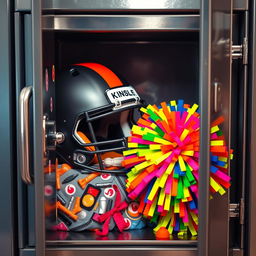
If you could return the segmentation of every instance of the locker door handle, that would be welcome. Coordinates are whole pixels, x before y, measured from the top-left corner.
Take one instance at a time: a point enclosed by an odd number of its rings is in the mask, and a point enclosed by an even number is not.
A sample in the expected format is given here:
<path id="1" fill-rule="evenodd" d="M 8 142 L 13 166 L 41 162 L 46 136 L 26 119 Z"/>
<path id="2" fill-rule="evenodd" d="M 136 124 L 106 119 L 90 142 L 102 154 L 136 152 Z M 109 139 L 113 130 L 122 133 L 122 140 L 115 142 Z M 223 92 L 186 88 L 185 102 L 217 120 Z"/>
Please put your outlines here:
<path id="1" fill-rule="evenodd" d="M 29 165 L 30 161 L 29 157 L 30 151 L 29 128 L 30 127 L 29 122 L 29 101 L 32 94 L 32 86 L 28 86 L 23 88 L 20 94 L 19 103 L 19 111 L 20 117 L 19 121 L 20 135 L 20 148 L 21 170 L 21 176 L 23 181 L 27 184 L 31 184 L 32 180 L 30 174 L 30 170 Z"/>

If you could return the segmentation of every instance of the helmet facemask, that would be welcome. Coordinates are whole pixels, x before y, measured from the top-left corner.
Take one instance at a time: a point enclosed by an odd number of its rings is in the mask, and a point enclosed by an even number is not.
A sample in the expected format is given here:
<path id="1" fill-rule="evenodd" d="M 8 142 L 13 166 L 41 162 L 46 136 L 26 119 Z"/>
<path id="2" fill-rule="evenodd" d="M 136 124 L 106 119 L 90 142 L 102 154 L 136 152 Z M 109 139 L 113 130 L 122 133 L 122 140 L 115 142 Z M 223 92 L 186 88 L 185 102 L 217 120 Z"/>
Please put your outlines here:
<path id="1" fill-rule="evenodd" d="M 109 108 L 94 110 L 80 114 L 75 124 L 73 131 L 73 137 L 79 145 L 79 149 L 75 150 L 73 154 L 73 160 L 76 165 L 80 167 L 94 171 L 112 173 L 124 173 L 128 170 L 121 168 L 122 153 L 127 147 L 127 137 L 130 136 L 131 127 L 135 123 L 134 119 L 135 109 L 142 105 L 140 104 L 138 104 L 114 110 Z M 108 167 L 110 159 L 105 157 L 106 155 L 111 157 L 115 163 L 115 165 L 118 165 L 118 160 L 120 163 L 119 168 L 115 167 L 113 171 Z M 88 165 L 86 159 L 89 155 L 91 161 Z"/>

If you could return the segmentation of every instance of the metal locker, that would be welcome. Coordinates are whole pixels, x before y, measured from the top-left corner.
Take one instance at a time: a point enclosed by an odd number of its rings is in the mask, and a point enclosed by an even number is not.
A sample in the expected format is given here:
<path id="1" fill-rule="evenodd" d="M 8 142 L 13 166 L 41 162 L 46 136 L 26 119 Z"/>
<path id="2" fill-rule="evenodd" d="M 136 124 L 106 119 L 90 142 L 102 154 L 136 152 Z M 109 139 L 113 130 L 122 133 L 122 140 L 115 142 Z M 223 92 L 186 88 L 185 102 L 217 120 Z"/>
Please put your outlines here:
<path id="1" fill-rule="evenodd" d="M 250 141 L 254 133 L 254 46 L 255 26 L 253 22 L 255 18 L 255 5 L 254 0 L 249 6 L 247 1 L 174 1 L 170 0 L 145 3 L 141 1 L 77 1 L 23 1 L 17 0 L 9 5 L 7 0 L 3 8 L 8 16 L 2 16 L 8 23 L 10 36 L 4 41 L 5 46 L 1 51 L 7 63 L 15 63 L 15 68 L 2 68 L 6 84 L 12 84 L 11 88 L 4 86 L 4 97 L 9 96 L 5 106 L 7 110 L 2 116 L 18 124 L 24 120 L 25 137 L 20 136 L 20 127 L 10 128 L 9 123 L 4 126 L 4 130 L 13 135 L 5 144 L 10 146 L 7 152 L 3 144 L 0 150 L 6 153 L 5 162 L 6 169 L 2 188 L 6 188 L 6 181 L 10 184 L 5 202 L 11 201 L 11 206 L 4 211 L 10 230 L 7 241 L 11 244 L 6 250 L 6 254 L 14 250 L 22 255 L 82 255 L 86 252 L 96 256 L 104 251 L 108 254 L 133 253 L 140 255 L 148 254 L 157 255 L 253 255 L 253 239 L 255 235 L 252 227 L 254 208 L 254 163 L 253 159 L 254 143 Z M 170 94 L 176 99 L 182 97 L 191 103 L 199 102 L 201 114 L 201 136 L 200 179 L 204 181 L 199 184 L 199 240 L 183 240 L 157 241 L 149 234 L 135 235 L 133 240 L 96 241 L 92 236 L 69 234 L 66 239 L 46 230 L 47 220 L 44 211 L 44 168 L 51 164 L 55 158 L 53 150 L 49 158 L 45 157 L 47 128 L 49 123 L 55 119 L 55 113 L 49 110 L 49 103 L 54 104 L 54 88 L 47 97 L 44 92 L 45 77 L 54 67 L 57 71 L 66 63 L 80 61 L 86 56 L 90 60 L 97 59 L 114 67 L 120 73 L 125 72 L 129 80 L 136 86 L 146 80 L 152 90 L 157 89 L 155 101 L 162 99 L 167 100 Z M 210 169 L 210 123 L 218 114 L 225 117 L 224 133 L 227 141 L 237 152 L 237 158 L 232 165 L 235 173 L 231 173 L 235 186 L 222 198 L 218 197 L 209 201 L 209 173 L 204 171 Z M 17 102 L 22 89 L 23 105 L 20 109 Z M 136 74 L 136 70 L 138 66 L 146 66 L 146 70 Z M 13 177 L 16 169 L 20 173 L 17 180 Z M 15 74 L 16 83 L 10 78 L 10 74 Z M 177 76 L 171 76 L 168 67 Z M 34 184 L 25 185 L 21 178 L 26 182 Z M 1 26 L 1 32 L 7 28 Z M 18 214 L 12 212 L 17 208 Z M 12 238 L 15 231 L 18 235 Z M 137 61 L 137 66 L 132 66 Z M 20 141 L 17 145 L 16 138 Z M 249 220 L 246 224 L 245 217 Z"/>

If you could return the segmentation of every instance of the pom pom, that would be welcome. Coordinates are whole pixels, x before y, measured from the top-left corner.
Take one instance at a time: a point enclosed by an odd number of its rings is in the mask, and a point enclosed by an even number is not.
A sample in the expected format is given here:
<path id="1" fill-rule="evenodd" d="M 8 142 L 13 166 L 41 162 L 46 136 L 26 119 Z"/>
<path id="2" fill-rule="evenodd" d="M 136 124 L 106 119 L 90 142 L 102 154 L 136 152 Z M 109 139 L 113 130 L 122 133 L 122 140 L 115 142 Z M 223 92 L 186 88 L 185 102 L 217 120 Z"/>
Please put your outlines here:
<path id="1" fill-rule="evenodd" d="M 166 228 L 170 234 L 177 233 L 180 235 L 189 231 L 193 236 L 197 235 L 198 223 L 198 187 L 199 165 L 199 154 L 200 116 L 197 103 L 192 106 L 184 104 L 183 100 L 179 100 L 177 105 L 175 100 L 168 104 L 162 101 L 161 106 L 149 105 L 145 108 L 141 108 L 143 115 L 132 128 L 132 135 L 128 139 L 128 150 L 123 152 L 124 157 L 123 166 L 131 169 L 127 174 L 127 191 L 130 199 L 139 201 L 139 212 L 157 224 L 154 230 L 156 232 L 162 227 Z M 219 125 L 224 121 L 224 117 L 220 117 L 211 124 L 211 138 L 210 145 L 211 157 L 210 178 L 210 191 L 211 195 L 215 193 L 224 194 L 226 189 L 230 187 L 230 178 L 228 174 L 228 158 L 232 158 L 232 151 L 229 151 L 226 145 L 225 140 Z"/>

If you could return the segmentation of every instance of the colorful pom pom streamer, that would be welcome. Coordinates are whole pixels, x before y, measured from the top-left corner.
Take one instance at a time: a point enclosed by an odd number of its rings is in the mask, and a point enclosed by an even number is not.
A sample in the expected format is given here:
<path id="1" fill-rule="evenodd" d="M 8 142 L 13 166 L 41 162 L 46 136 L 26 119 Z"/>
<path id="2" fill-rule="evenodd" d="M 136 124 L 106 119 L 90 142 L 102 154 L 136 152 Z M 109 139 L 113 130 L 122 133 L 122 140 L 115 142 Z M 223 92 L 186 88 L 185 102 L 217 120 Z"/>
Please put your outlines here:
<path id="1" fill-rule="evenodd" d="M 197 235 L 198 225 L 198 195 L 199 155 L 200 115 L 198 112 L 198 105 L 195 104 L 191 107 L 182 100 L 179 100 L 177 105 L 175 100 L 168 103 L 162 102 L 160 107 L 153 105 L 149 105 L 145 108 L 141 108 L 143 115 L 132 128 L 132 135 L 128 139 L 128 150 L 123 152 L 124 157 L 123 166 L 131 169 L 127 174 L 127 190 L 129 198 L 140 201 L 139 212 L 157 224 L 154 231 L 158 231 L 162 227 L 166 227 L 170 234 L 177 233 L 181 235 L 185 233 L 189 230 L 193 237 Z M 233 158 L 232 150 L 229 151 L 226 145 L 225 140 L 219 125 L 224 121 L 224 117 L 220 117 L 211 124 L 211 138 L 210 145 L 211 157 L 210 178 L 210 189 L 211 195 L 217 192 L 222 196 L 230 186 L 230 177 L 228 174 L 228 158 Z"/>

